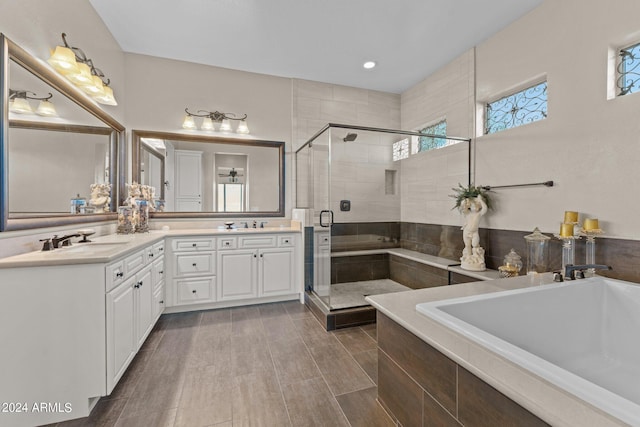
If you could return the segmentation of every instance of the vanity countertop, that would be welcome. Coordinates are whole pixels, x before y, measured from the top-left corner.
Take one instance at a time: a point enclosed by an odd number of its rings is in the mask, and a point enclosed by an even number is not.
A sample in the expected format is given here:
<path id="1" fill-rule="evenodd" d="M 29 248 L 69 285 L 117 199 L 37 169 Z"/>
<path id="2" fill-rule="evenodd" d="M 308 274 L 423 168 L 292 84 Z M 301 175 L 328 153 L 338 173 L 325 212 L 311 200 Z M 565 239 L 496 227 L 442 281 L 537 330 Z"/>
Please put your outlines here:
<path id="1" fill-rule="evenodd" d="M 213 229 L 192 229 L 154 230 L 147 233 L 125 234 L 114 234 L 92 238 L 90 243 L 74 243 L 70 246 L 48 251 L 35 251 L 0 259 L 0 268 L 32 267 L 77 264 L 108 263 L 155 243 L 167 237 L 208 236 L 212 237 L 229 236 L 240 236 L 254 234 L 294 233 L 301 232 L 297 227 L 268 227 L 267 228 Z"/>
<path id="2" fill-rule="evenodd" d="M 416 304 L 427 302 L 541 285 L 533 284 L 530 276 L 520 276 L 513 278 L 491 280 L 430 288 L 403 292 L 370 296 L 366 298 L 375 308 L 415 335 L 507 396 L 554 426 L 618 426 L 623 424 L 573 395 L 549 383 L 523 368 L 482 347 L 460 334 L 416 311 Z M 552 283 L 552 273 L 545 273 L 536 277 L 536 283 Z"/>

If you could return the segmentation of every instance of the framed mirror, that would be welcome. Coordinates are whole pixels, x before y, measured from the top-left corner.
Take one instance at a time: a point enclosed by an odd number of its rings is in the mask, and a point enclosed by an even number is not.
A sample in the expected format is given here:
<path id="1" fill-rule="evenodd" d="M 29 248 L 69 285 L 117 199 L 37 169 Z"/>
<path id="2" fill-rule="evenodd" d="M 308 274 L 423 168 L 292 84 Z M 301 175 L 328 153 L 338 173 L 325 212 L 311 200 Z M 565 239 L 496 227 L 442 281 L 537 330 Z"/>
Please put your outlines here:
<path id="1" fill-rule="evenodd" d="M 0 122 L 0 203 L 0 231 L 5 231 L 114 220 L 124 180 L 119 173 L 119 165 L 124 161 L 120 147 L 124 137 L 124 127 L 104 111 L 84 93 L 44 63 L 31 55 L 4 36 L 0 35 L 1 52 L 0 59 L 0 107 L 2 114 Z M 98 186 L 102 192 L 99 206 L 91 203 L 96 203 Z M 83 200 L 86 208 L 79 209 Z"/>
<path id="2" fill-rule="evenodd" d="M 132 135 L 132 181 L 153 187 L 156 195 L 154 217 L 181 218 L 269 217 L 284 216 L 284 142 L 206 135 L 133 130 Z"/>

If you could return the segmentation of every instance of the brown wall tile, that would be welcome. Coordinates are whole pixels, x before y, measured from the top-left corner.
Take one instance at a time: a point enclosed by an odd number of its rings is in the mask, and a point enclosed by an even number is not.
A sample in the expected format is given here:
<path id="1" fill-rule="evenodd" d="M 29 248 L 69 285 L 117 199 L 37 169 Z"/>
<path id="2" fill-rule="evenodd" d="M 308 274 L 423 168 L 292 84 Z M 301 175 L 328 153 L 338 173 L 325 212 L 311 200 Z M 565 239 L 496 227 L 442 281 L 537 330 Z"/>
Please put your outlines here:
<path id="1" fill-rule="evenodd" d="M 378 312 L 377 318 L 378 336 L 378 347 L 395 361 L 423 388 L 437 400 L 449 411 L 454 413 L 456 406 L 456 364 L 441 353 L 411 333 L 383 314 Z"/>
<path id="2" fill-rule="evenodd" d="M 423 427 L 460 427 L 461 425 L 452 414 L 448 412 L 434 399 L 427 393 L 425 391 L 424 396 L 423 419 Z"/>
<path id="3" fill-rule="evenodd" d="M 378 351 L 378 398 L 382 403 L 404 427 L 422 427 L 422 419 L 423 390 L 401 369 L 382 351 Z"/>
<path id="4" fill-rule="evenodd" d="M 547 426 L 549 425 L 510 399 L 463 368 L 459 366 L 459 389 L 458 417 L 462 424 L 468 427 L 476 426 L 480 427 L 493 426 L 497 427 L 504 426 Z"/>

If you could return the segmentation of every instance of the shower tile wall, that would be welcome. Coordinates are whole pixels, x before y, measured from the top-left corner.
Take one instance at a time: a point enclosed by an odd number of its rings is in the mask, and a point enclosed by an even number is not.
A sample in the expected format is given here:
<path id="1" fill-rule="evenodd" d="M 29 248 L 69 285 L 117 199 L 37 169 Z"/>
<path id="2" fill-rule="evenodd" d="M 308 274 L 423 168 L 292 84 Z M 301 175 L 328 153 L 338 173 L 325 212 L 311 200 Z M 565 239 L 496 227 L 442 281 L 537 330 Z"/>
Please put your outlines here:
<path id="1" fill-rule="evenodd" d="M 390 169 L 399 170 L 400 164 L 392 161 L 392 142 L 398 139 L 385 135 L 354 131 L 359 134 L 355 142 L 346 143 L 341 140 L 348 131 L 339 129 L 331 129 L 331 166 L 332 179 L 330 208 L 334 211 L 334 222 L 347 222 L 400 221 L 400 194 L 385 195 L 385 170 Z M 299 147 L 318 131 L 329 123 L 334 123 L 396 129 L 400 128 L 400 95 L 303 80 L 293 79 L 293 130 L 294 148 Z M 351 200 L 351 210 L 347 212 L 340 212 L 339 202 L 344 199 Z M 322 185 L 314 185 L 315 191 L 325 191 Z M 316 202 L 326 194 L 315 194 Z"/>

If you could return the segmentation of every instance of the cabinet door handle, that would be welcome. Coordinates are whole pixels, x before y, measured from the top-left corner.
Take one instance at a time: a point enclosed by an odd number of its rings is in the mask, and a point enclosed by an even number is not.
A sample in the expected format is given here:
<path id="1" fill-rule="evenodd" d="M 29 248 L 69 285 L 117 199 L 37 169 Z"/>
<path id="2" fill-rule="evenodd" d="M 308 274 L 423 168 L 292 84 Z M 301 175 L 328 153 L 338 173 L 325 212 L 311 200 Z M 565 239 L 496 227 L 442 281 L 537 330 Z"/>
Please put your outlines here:
<path id="1" fill-rule="evenodd" d="M 165 272 L 162 270 L 158 272 L 160 273 L 158 274 L 162 274 Z"/>
<path id="2" fill-rule="evenodd" d="M 151 259 L 154 255 L 153 253 L 152 253 L 150 253 L 148 254 Z"/>
<path id="3" fill-rule="evenodd" d="M 260 257 L 263 258 L 263 254 L 261 252 Z"/>
<path id="4" fill-rule="evenodd" d="M 124 273 L 122 272 L 117 272 L 116 275 L 117 278 L 122 278 L 124 275 Z"/>
<path id="5" fill-rule="evenodd" d="M 139 281 L 138 284 L 138 288 L 142 287 L 143 285 L 143 281 Z"/>
<path id="6" fill-rule="evenodd" d="M 197 293 L 197 290 L 192 290 L 192 293 L 195 294 Z"/>
<path id="7" fill-rule="evenodd" d="M 255 259 L 257 256 L 257 254 L 254 253 L 253 256 Z"/>
<path id="8" fill-rule="evenodd" d="M 195 267 L 197 266 L 197 263 L 193 263 L 192 266 Z"/>
<path id="9" fill-rule="evenodd" d="M 193 242 L 192 247 L 196 247 L 197 245 L 198 244 L 194 243 Z"/>
<path id="10" fill-rule="evenodd" d="M 160 299 L 159 304 L 164 304 L 164 302 L 165 301 L 161 300 Z"/>
<path id="11" fill-rule="evenodd" d="M 161 247 L 157 250 L 162 251 L 163 251 L 163 247 Z"/>

